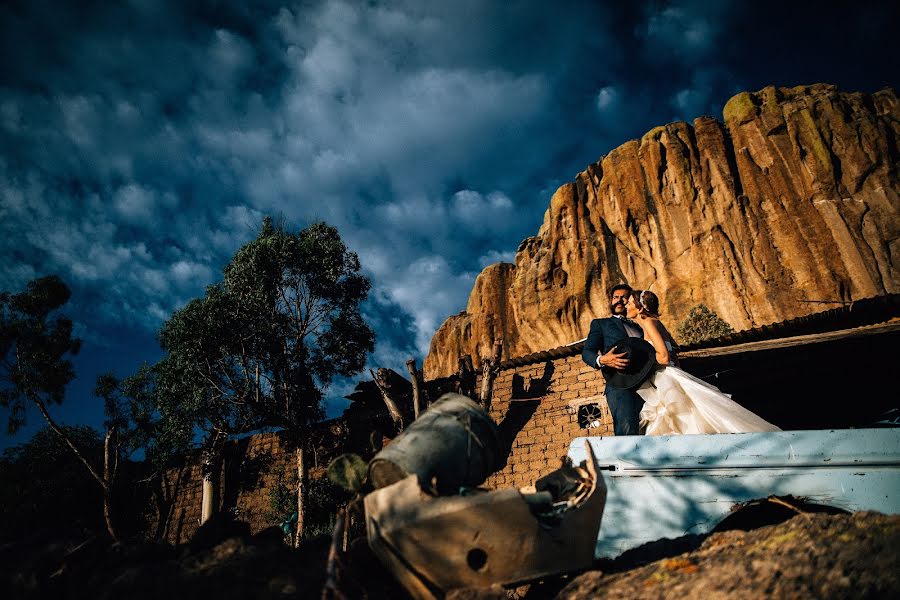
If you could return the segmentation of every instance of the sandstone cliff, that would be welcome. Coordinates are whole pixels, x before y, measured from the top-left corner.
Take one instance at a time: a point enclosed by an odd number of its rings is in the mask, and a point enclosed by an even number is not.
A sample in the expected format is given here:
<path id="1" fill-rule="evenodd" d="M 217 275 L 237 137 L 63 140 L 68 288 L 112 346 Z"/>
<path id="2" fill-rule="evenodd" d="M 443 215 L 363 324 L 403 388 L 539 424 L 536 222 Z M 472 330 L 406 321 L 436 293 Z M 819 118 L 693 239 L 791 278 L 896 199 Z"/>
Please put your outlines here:
<path id="1" fill-rule="evenodd" d="M 504 339 L 503 359 L 563 345 L 585 337 L 591 319 L 607 315 L 607 288 L 621 281 L 659 293 L 663 304 L 663 319 L 674 326 L 696 303 L 705 303 L 738 330 L 800 316 L 836 306 L 803 301 L 845 301 L 900 291 L 900 200 L 898 196 L 898 163 L 900 159 L 900 103 L 894 90 L 886 89 L 873 94 L 840 93 L 835 86 L 821 84 L 737 94 L 724 107 L 724 125 L 708 116 L 658 127 L 610 152 L 555 192 L 538 234 L 520 243 L 514 264 L 490 265 L 478 276 L 465 312 L 449 318 L 434 335 L 424 368 L 427 379 L 454 373 L 459 355 L 488 356 L 493 339 Z"/>

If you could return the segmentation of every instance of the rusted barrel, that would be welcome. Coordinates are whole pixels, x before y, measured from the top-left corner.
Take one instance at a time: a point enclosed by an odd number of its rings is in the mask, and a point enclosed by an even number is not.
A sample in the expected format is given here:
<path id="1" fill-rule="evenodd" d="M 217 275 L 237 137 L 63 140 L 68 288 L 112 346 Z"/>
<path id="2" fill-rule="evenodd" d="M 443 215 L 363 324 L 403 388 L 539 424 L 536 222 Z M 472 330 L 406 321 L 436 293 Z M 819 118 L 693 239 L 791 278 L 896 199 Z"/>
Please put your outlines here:
<path id="1" fill-rule="evenodd" d="M 384 487 L 413 474 L 417 475 L 421 486 L 426 489 L 435 489 L 440 495 L 457 494 L 460 487 L 480 485 L 495 469 L 499 456 L 498 429 L 483 408 L 467 397 L 457 394 L 445 394 L 403 432 L 373 458 L 369 465 L 369 479 L 376 488 Z"/>

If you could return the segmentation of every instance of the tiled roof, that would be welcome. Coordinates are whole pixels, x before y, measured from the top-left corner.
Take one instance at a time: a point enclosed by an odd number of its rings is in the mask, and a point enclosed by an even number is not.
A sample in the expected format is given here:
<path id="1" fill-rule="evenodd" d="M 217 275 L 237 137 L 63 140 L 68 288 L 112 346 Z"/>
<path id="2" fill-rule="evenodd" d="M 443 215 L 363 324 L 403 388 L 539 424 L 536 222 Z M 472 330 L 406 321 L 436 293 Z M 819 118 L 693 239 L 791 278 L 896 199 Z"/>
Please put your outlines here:
<path id="1" fill-rule="evenodd" d="M 720 348 L 756 342 L 857 328 L 887 322 L 900 316 L 900 294 L 889 294 L 856 301 L 840 307 L 780 322 L 732 333 L 722 337 L 680 347 L 679 352 L 683 353 Z M 501 363 L 500 368 L 504 369 L 573 356 L 580 355 L 584 345 L 584 339 L 568 345 L 509 359 Z M 710 354 L 710 352 L 697 352 L 697 354 Z"/>

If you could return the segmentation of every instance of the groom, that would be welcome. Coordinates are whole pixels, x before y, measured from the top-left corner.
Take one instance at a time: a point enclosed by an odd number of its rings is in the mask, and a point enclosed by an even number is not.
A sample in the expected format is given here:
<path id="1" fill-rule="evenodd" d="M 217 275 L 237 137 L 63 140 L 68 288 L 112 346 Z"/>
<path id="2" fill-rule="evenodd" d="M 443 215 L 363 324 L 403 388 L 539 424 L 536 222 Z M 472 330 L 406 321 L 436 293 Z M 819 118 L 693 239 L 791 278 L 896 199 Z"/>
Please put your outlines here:
<path id="1" fill-rule="evenodd" d="M 612 350 L 615 344 L 627 337 L 643 337 L 642 328 L 626 319 L 626 305 L 633 289 L 629 285 L 622 284 L 612 287 L 610 301 L 611 317 L 592 320 L 590 327 L 590 331 L 583 348 L 582 357 L 585 363 L 595 368 L 623 369 L 629 365 L 625 352 L 617 354 Z M 608 405 L 613 419 L 615 435 L 639 435 L 639 413 L 643 402 L 634 390 L 616 389 L 607 383 L 605 390 Z"/>

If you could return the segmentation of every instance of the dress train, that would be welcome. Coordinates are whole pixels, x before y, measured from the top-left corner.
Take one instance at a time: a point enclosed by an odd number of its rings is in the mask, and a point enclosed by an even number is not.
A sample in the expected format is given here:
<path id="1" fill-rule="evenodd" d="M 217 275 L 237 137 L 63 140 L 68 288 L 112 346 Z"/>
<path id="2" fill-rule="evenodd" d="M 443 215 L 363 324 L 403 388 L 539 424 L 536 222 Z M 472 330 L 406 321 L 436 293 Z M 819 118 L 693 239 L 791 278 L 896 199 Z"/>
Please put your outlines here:
<path id="1" fill-rule="evenodd" d="M 668 366 L 654 372 L 649 379 L 636 390 L 645 403 L 640 413 L 641 425 L 646 427 L 645 435 L 735 433 L 769 431 L 780 431 L 780 429 L 735 402 L 717 388 L 674 366 Z"/>

